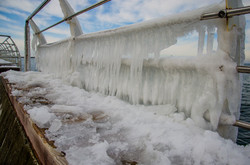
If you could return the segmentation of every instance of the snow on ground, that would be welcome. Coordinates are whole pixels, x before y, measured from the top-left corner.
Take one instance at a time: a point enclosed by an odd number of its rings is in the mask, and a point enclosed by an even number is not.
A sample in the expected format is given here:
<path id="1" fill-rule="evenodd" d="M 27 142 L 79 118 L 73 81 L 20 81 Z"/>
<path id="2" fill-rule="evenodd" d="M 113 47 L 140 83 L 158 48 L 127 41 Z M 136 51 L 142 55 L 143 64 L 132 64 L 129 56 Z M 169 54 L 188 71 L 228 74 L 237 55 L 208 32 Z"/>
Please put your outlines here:
<path id="1" fill-rule="evenodd" d="M 39 127 L 46 128 L 46 135 L 50 140 L 54 140 L 58 150 L 66 153 L 66 158 L 69 163 L 77 165 L 81 164 L 94 165 L 133 164 L 156 165 L 181 164 L 220 164 L 245 165 L 249 163 L 250 159 L 250 146 L 239 146 L 230 140 L 227 140 L 219 136 L 217 132 L 202 129 L 195 125 L 193 120 L 185 117 L 184 113 L 177 113 L 177 108 L 172 105 L 144 106 L 145 105 L 132 105 L 128 103 L 111 96 L 105 96 L 99 93 L 88 92 L 77 87 L 73 87 L 49 74 L 38 72 L 21 72 L 9 71 L 1 74 L 11 82 L 13 88 L 12 95 L 17 96 L 19 101 L 24 104 L 26 109 L 30 116 Z"/>

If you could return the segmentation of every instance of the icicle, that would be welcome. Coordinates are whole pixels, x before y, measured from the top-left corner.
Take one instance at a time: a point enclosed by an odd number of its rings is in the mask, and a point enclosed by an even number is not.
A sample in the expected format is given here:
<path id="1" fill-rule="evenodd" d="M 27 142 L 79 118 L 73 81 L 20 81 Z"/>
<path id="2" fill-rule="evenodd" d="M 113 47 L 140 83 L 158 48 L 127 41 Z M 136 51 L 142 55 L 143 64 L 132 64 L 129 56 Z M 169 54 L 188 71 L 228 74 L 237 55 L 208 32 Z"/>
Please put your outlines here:
<path id="1" fill-rule="evenodd" d="M 37 45 L 38 43 L 37 38 L 37 37 L 34 33 L 32 41 L 32 50 L 35 51 L 37 50 Z"/>
<path id="2" fill-rule="evenodd" d="M 210 55 L 212 54 L 213 50 L 213 43 L 214 39 L 215 29 L 214 25 L 209 25 L 207 28 L 207 54 Z"/>
<path id="3" fill-rule="evenodd" d="M 231 33 L 225 32 L 225 25 L 220 20 L 204 21 L 199 21 L 201 13 L 217 11 L 225 7 L 217 5 L 212 7 L 201 10 L 193 11 L 189 13 L 158 19 L 121 28 L 94 33 L 82 35 L 78 37 L 53 44 L 38 47 L 39 57 L 38 65 L 40 70 L 49 73 L 53 72 L 57 76 L 62 78 L 89 91 L 96 91 L 108 95 L 116 96 L 133 104 L 143 104 L 147 105 L 170 104 L 176 106 L 179 112 L 183 112 L 187 117 L 191 117 L 197 124 L 205 128 L 217 129 L 219 119 L 222 113 L 230 113 L 226 115 L 232 115 L 235 111 L 231 110 L 227 107 L 223 108 L 224 103 L 228 101 L 228 105 L 239 105 L 238 99 L 233 99 L 226 91 L 234 89 L 234 94 L 237 95 L 239 82 L 235 70 L 235 64 L 229 57 L 233 37 Z M 205 33 L 206 28 L 208 32 L 207 43 L 207 54 L 211 54 L 216 53 L 217 56 L 201 56 L 186 58 L 163 58 L 158 56 L 160 51 L 167 48 L 176 43 L 179 37 L 182 37 L 195 31 L 199 31 L 198 55 L 203 54 Z M 218 50 L 213 53 L 213 43 L 215 28 L 217 28 L 218 42 Z M 210 117 L 211 121 L 209 122 L 203 118 L 205 112 Z"/>
<path id="4" fill-rule="evenodd" d="M 70 25 L 70 28 L 71 36 L 78 36 L 82 34 L 83 34 L 80 24 L 77 18 L 75 17 L 70 20 L 66 22 Z M 59 0 L 61 8 L 65 18 L 74 14 L 74 10 L 73 9 L 70 5 L 67 0 Z"/>
<path id="5" fill-rule="evenodd" d="M 196 54 L 200 55 L 203 55 L 204 44 L 205 36 L 205 27 L 203 26 L 201 26 L 198 31 L 199 35 L 198 44 L 198 53 Z"/>

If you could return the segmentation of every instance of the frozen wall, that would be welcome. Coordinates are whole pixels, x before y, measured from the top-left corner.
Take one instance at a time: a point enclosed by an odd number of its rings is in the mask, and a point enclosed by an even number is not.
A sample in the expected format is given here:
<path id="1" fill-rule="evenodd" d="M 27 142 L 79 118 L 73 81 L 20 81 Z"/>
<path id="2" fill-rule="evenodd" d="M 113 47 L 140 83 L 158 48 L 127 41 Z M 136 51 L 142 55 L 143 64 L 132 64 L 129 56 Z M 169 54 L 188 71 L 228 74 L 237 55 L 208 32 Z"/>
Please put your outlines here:
<path id="1" fill-rule="evenodd" d="M 227 33 L 225 20 L 219 19 L 204 21 L 200 21 L 200 17 L 202 13 L 214 12 L 224 8 L 224 4 L 216 5 L 190 12 L 182 13 L 171 17 L 167 17 L 123 27 L 117 29 L 82 35 L 78 37 L 47 45 L 38 46 L 36 54 L 38 69 L 43 72 L 52 73 L 56 76 L 66 80 L 73 85 L 83 88 L 89 91 L 97 91 L 107 95 L 113 95 L 118 97 L 133 104 L 157 105 L 162 104 L 170 104 L 176 106 L 179 112 L 184 112 L 186 116 L 191 118 L 199 125 L 203 128 L 217 130 L 219 123 L 222 125 L 232 124 L 238 116 L 240 101 L 240 80 L 235 68 L 237 62 L 232 59 L 238 59 L 236 51 L 238 32 L 236 29 Z M 160 51 L 176 43 L 178 38 L 194 32 L 195 31 L 199 32 L 198 54 L 201 54 L 205 44 L 204 42 L 205 32 L 207 35 L 207 55 L 192 57 L 160 57 Z M 235 138 L 235 130 L 233 134 L 227 132 L 230 128 L 222 128 L 220 132 L 225 137 Z M 217 34 L 218 41 L 218 46 L 217 50 L 213 50 L 213 33 Z"/>

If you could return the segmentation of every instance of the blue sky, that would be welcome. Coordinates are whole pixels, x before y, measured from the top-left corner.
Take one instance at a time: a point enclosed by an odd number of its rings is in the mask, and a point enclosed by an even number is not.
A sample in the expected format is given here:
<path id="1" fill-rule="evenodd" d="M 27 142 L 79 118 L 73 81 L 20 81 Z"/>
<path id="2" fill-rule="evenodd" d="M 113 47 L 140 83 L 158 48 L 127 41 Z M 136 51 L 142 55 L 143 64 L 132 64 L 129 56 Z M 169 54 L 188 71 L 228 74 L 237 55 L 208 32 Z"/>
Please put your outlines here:
<path id="1" fill-rule="evenodd" d="M 112 1 L 79 16 L 78 17 L 84 33 L 88 33 L 108 29 L 114 28 L 134 23 L 177 13 L 202 7 L 211 4 L 220 2 L 220 0 L 180 0 L 112 0 Z M 37 6 L 43 2 L 43 0 L 0 0 L 0 34 L 10 35 L 16 43 L 22 55 L 24 54 L 24 26 L 26 18 L 34 11 Z M 34 17 L 34 20 L 40 29 L 42 29 L 62 19 L 63 15 L 58 0 L 52 0 L 38 15 Z M 69 25 L 64 23 L 44 33 L 45 37 L 48 42 L 53 42 L 70 36 Z M 76 12 L 87 7 L 97 2 L 97 0 L 68 0 L 68 1 Z M 247 22 L 246 35 L 246 55 L 248 60 L 250 61 L 250 14 L 246 15 Z M 250 6 L 250 0 L 243 0 L 244 5 Z M 185 46 L 189 47 L 192 45 L 187 45 Z"/>

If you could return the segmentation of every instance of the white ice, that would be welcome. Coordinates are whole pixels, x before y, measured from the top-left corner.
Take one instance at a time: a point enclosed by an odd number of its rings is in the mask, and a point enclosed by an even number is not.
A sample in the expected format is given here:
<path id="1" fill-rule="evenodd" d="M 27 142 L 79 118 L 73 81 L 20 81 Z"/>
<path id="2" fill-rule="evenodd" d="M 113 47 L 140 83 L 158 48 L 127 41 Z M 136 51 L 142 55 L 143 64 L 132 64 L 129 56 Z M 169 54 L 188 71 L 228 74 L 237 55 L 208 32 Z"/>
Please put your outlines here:
<path id="1" fill-rule="evenodd" d="M 170 104 L 177 108 L 177 112 L 183 112 L 186 117 L 191 117 L 196 124 L 203 128 L 207 129 L 218 130 L 222 136 L 227 138 L 236 139 L 237 130 L 231 127 L 225 126 L 218 128 L 219 125 L 224 125 L 222 118 L 226 118 L 232 122 L 227 124 L 233 124 L 239 115 L 241 85 L 239 76 L 236 71 L 235 67 L 239 61 L 235 60 L 241 52 L 236 53 L 236 45 L 237 37 L 241 36 L 236 29 L 230 32 L 226 31 L 226 23 L 220 19 L 216 19 L 207 21 L 200 21 L 201 14 L 218 11 L 224 7 L 223 3 L 211 6 L 189 12 L 183 13 L 170 17 L 166 17 L 106 31 L 82 35 L 78 37 L 47 45 L 40 45 L 37 49 L 37 65 L 39 70 L 46 73 L 52 73 L 57 77 L 68 81 L 71 85 L 79 87 L 89 91 L 96 91 L 106 95 L 115 96 L 132 104 L 155 105 L 161 105 Z M 202 56 L 188 57 L 164 57 L 160 55 L 161 51 L 176 43 L 178 38 L 194 32 L 199 32 L 199 48 L 198 53 Z M 204 42 L 204 32 L 207 32 L 207 53 L 203 56 Z M 218 48 L 214 51 L 213 46 L 215 32 L 218 39 Z M 244 25 L 244 21 L 242 21 L 242 29 Z"/>
<path id="2" fill-rule="evenodd" d="M 241 63 L 244 58 L 244 35 L 242 31 L 244 27 L 244 19 L 239 19 L 239 27 L 233 27 L 231 31 L 227 31 L 225 20 L 219 19 L 200 21 L 201 14 L 206 13 L 217 12 L 225 7 L 222 3 L 173 16 L 148 21 L 116 29 L 88 34 L 51 44 L 39 45 L 36 50 L 37 64 L 38 68 L 42 73 L 29 72 L 25 73 L 9 72 L 2 74 L 11 82 L 16 83 L 12 94 L 17 96 L 35 122 L 42 128 L 47 128 L 46 135 L 49 139 L 54 141 L 59 151 L 64 151 L 70 164 L 123 164 L 136 162 L 140 164 L 247 164 L 250 158 L 249 153 L 250 147 L 237 146 L 234 142 L 221 137 L 236 139 L 237 129 L 231 126 L 239 116 L 241 85 L 240 77 L 236 70 L 236 66 Z M 199 56 L 189 57 L 175 57 L 163 56 L 160 52 L 175 44 L 179 38 L 195 32 L 199 32 L 198 51 Z M 214 37 L 216 36 L 218 47 L 214 49 Z"/>
<path id="3" fill-rule="evenodd" d="M 52 75 L 39 72 L 21 72 L 9 71 L 2 74 L 12 84 L 13 92 L 24 105 L 30 105 L 24 107 L 38 126 L 46 129 L 46 137 L 51 140 L 54 140 L 58 151 L 62 151 L 66 153 L 66 158 L 70 165 L 84 164 L 93 165 L 97 164 L 102 165 L 123 164 L 127 162 L 136 162 L 139 164 L 149 165 L 188 164 L 198 164 L 215 165 L 213 164 L 245 165 L 249 163 L 250 159 L 250 146 L 239 146 L 232 141 L 221 137 L 218 133 L 209 130 L 205 130 L 196 125 L 193 119 L 186 117 L 183 112 L 177 112 L 177 107 L 169 104 L 163 105 L 132 105 L 113 96 L 106 96 L 99 93 L 89 92 L 77 87 L 73 87 Z M 43 104 L 44 100 L 50 104 Z"/>

